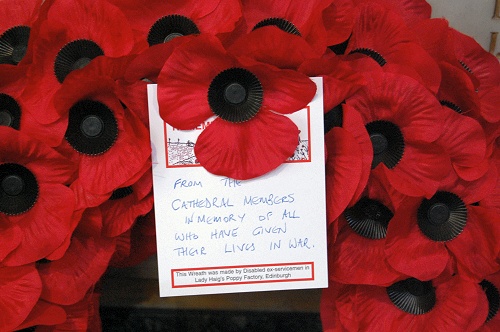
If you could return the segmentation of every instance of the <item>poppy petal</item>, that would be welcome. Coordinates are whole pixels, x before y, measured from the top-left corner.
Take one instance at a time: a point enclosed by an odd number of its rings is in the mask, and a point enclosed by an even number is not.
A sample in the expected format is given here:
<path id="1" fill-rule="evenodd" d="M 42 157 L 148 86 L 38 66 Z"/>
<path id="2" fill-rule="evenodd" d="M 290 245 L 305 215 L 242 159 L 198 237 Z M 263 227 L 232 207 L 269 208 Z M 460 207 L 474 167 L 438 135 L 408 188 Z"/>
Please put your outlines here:
<path id="1" fill-rule="evenodd" d="M 177 47 L 165 63 L 158 77 L 158 100 L 161 117 L 173 127 L 184 130 L 194 129 L 201 123 L 214 115 L 209 106 L 207 97 L 208 89 L 213 78 L 222 71 L 238 65 L 232 59 L 228 57 L 223 47 L 215 37 L 202 35 Z"/>
<path id="2" fill-rule="evenodd" d="M 100 278 L 107 268 L 110 259 L 114 251 L 115 244 L 113 239 L 90 237 L 84 237 L 74 236 L 71 244 L 66 253 L 61 259 L 39 265 L 39 271 L 44 287 L 42 293 L 41 298 L 50 302 L 63 305 L 69 305 L 77 303 L 82 300 L 87 292 Z"/>
<path id="3" fill-rule="evenodd" d="M 336 241 L 332 249 L 332 265 L 330 274 L 333 279 L 341 283 L 352 284 L 389 285 L 398 279 L 405 276 L 396 271 L 387 263 L 384 250 L 385 246 L 385 239 L 374 240 L 363 237 L 357 234 L 346 224 L 344 228 L 340 231 Z"/>
<path id="4" fill-rule="evenodd" d="M 42 289 L 42 284 L 34 264 L 15 267 L 0 267 L 0 292 L 3 296 L 0 296 L 0 326 L 6 331 L 12 330 L 24 321 L 31 311 L 37 302 Z"/>
<path id="5" fill-rule="evenodd" d="M 70 189 L 63 185 L 57 184 L 40 184 L 38 201 L 31 210 L 24 214 L 18 222 L 19 227 L 22 229 L 22 238 L 19 246 L 4 259 L 3 263 L 10 266 L 27 264 L 42 259 L 54 251 L 64 240 L 70 231 L 70 226 L 68 222 L 71 218 L 74 206 L 74 200 L 73 193 Z"/>
<path id="6" fill-rule="evenodd" d="M 293 70 L 279 69 L 270 65 L 260 64 L 262 65 L 250 66 L 247 68 L 257 76 L 262 85 L 264 91 L 263 100 L 263 107 L 282 114 L 288 114 L 297 111 L 306 107 L 316 94 L 316 84 L 310 78 L 303 74 Z"/>
<path id="7" fill-rule="evenodd" d="M 41 300 L 39 300 L 23 323 L 15 328 L 16 330 L 20 330 L 39 325 L 47 325 L 45 326 L 55 325 L 63 323 L 66 319 L 66 311 L 60 306 Z"/>
<path id="8" fill-rule="evenodd" d="M 396 270 L 409 276 L 422 280 L 429 280 L 435 278 L 440 275 L 448 263 L 450 256 L 444 244 L 439 242 L 432 241 L 423 235 L 418 226 L 416 216 L 416 212 L 421 200 L 419 199 L 408 199 L 398 209 L 388 226 L 385 251 L 388 263 Z"/>
<path id="9" fill-rule="evenodd" d="M 234 42 L 228 50 L 232 54 L 239 56 L 250 56 L 260 62 L 267 63 L 283 69 L 295 69 L 299 67 L 301 63 L 308 59 L 316 57 L 316 53 L 311 48 L 303 38 L 293 35 L 271 26 L 267 26 L 254 30 L 247 34 L 242 36 Z"/>
<path id="10" fill-rule="evenodd" d="M 334 127 L 325 136 L 325 140 L 327 152 L 326 171 L 327 205 L 328 221 L 332 222 L 341 214 L 351 201 L 358 187 L 362 171 L 362 153 L 355 139 L 344 128 Z"/>
<path id="11" fill-rule="evenodd" d="M 288 158 L 292 156 L 298 144 L 299 131 L 296 125 L 287 117 L 264 110 L 260 110 L 255 117 L 248 121 L 239 124 L 228 122 L 218 118 L 209 125 L 200 135 L 195 145 L 195 154 L 202 166 L 213 174 L 227 176 L 234 179 L 250 179 L 264 174 L 274 169 L 280 165 Z"/>
<path id="12" fill-rule="evenodd" d="M 497 212 L 482 207 L 468 206 L 468 214 L 467 223 L 462 233 L 454 239 L 446 243 L 447 248 L 452 252 L 457 261 L 458 272 L 475 279 L 479 282 L 487 275 L 494 273 L 500 269 L 500 264 L 496 259 L 500 252 L 500 245 L 497 240 L 500 236 L 500 218 Z"/>

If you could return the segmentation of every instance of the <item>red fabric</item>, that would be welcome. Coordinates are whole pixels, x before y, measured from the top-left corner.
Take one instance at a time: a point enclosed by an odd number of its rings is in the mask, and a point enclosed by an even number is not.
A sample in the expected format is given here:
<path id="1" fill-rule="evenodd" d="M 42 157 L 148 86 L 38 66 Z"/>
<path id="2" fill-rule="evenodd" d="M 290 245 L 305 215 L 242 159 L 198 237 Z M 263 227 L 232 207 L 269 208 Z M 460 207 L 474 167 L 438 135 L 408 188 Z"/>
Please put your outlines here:
<path id="1" fill-rule="evenodd" d="M 305 2 L 300 2 L 288 0 L 258 0 L 256 1 L 243 1 L 242 11 L 246 29 L 242 33 L 247 33 L 251 31 L 256 24 L 267 18 L 282 18 L 292 23 L 297 28 L 301 35 L 311 46 L 315 51 L 318 56 L 324 53 L 327 45 L 326 34 L 326 30 L 322 22 L 322 11 L 330 4 L 331 0 L 317 0 Z"/>
<path id="2" fill-rule="evenodd" d="M 41 264 L 38 268 L 42 281 L 44 287 L 42 291 L 41 298 L 54 303 L 64 305 L 71 305 L 77 303 L 82 300 L 88 291 L 100 278 L 107 268 L 110 259 L 114 251 L 115 244 L 113 239 L 95 236 L 91 237 L 80 235 L 77 230 L 72 239 L 71 244 L 65 254 L 61 259 L 47 263 Z"/>
<path id="3" fill-rule="evenodd" d="M 291 70 L 283 70 L 273 66 L 257 62 L 253 59 L 233 56 L 227 53 L 218 40 L 208 35 L 202 35 L 179 46 L 168 59 L 158 78 L 158 97 L 161 117 L 168 123 L 179 129 L 192 129 L 215 115 L 208 104 L 207 92 L 213 78 L 223 70 L 235 67 L 243 68 L 254 74 L 260 81 L 264 91 L 262 106 L 253 119 L 240 123 L 233 123 L 217 118 L 201 133 L 195 146 L 195 154 L 201 165 L 214 174 L 223 175 L 238 179 L 247 179 L 262 175 L 277 167 L 292 155 L 298 143 L 298 129 L 291 120 L 281 115 L 294 112 L 303 108 L 311 101 L 316 91 L 316 86 L 307 76 Z"/>
<path id="4" fill-rule="evenodd" d="M 42 290 L 42 284 L 38 273 L 33 263 L 24 266 L 14 267 L 8 267 L 0 266 L 0 300 L 0 325 L 4 331 L 12 330 L 24 321 L 31 311 L 37 302 Z"/>
<path id="5" fill-rule="evenodd" d="M 327 213 L 327 219 L 329 223 L 333 222 L 342 213 L 352 200 L 359 184 L 362 172 L 362 151 L 358 144 L 351 134 L 346 130 L 342 128 L 334 128 L 325 135 L 325 146 L 327 150 L 326 171 L 326 191 Z"/>

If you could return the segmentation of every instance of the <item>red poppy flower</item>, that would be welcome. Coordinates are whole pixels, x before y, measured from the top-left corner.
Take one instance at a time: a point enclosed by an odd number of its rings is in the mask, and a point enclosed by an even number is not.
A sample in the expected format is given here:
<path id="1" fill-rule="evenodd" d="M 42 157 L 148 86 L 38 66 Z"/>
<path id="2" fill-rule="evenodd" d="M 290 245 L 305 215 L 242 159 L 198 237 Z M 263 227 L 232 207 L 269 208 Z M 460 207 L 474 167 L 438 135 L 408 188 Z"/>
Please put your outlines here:
<path id="1" fill-rule="evenodd" d="M 0 218 L 3 230 L 0 234 L 2 245 L 0 251 L 0 257 L 5 265 L 21 265 L 36 261 L 47 256 L 60 245 L 70 230 L 67 220 L 71 218 L 74 205 L 74 196 L 70 189 L 65 186 L 70 183 L 74 172 L 74 166 L 70 161 L 39 141 L 33 139 L 9 127 L 0 126 L 0 139 L 3 143 L 0 148 L 0 173 L 1 181 L 0 196 Z"/>
<path id="2" fill-rule="evenodd" d="M 295 124 L 285 115 L 304 108 L 312 99 L 317 88 L 307 76 L 291 70 L 281 70 L 273 66 L 257 62 L 247 57 L 236 57 L 226 52 L 215 36 L 203 35 L 178 47 L 168 59 L 158 79 L 158 95 L 160 114 L 165 121 L 174 127 L 183 130 L 194 129 L 202 122 L 216 115 L 215 120 L 200 134 L 194 149 L 195 154 L 201 165 L 211 173 L 238 179 L 247 179 L 262 175 L 276 168 L 292 155 L 298 143 L 298 130 Z"/>
<path id="3" fill-rule="evenodd" d="M 12 330 L 21 324 L 28 316 L 37 302 L 40 296 L 42 287 L 40 277 L 36 270 L 34 264 L 24 265 L 25 266 L 10 267 L 0 266 L 0 297 L 0 325 L 4 331 L 8 331 Z"/>
<path id="4" fill-rule="evenodd" d="M 410 198 L 404 201 L 396 212 L 387 230 L 386 253 L 389 264 L 398 271 L 422 280 L 428 280 L 439 275 L 451 261 L 456 267 L 456 271 L 464 277 L 480 281 L 483 277 L 500 269 L 500 265 L 497 259 L 500 252 L 500 244 L 497 240 L 500 235 L 500 218 L 497 212 L 474 204 L 484 198 L 496 183 L 497 176 L 496 170 L 493 166 L 490 171 L 481 179 L 473 182 L 466 182 L 458 178 L 453 174 L 443 182 L 436 194 L 429 199 L 415 198 Z"/>
<path id="5" fill-rule="evenodd" d="M 396 282 L 388 287 L 358 285 L 350 295 L 353 302 L 350 306 L 355 309 L 353 315 L 357 318 L 356 330 L 365 331 L 469 331 L 475 331 L 485 320 L 487 313 L 487 306 L 486 299 L 478 283 L 455 277 L 443 280 L 422 281 L 412 278 Z"/>
<path id="6" fill-rule="evenodd" d="M 98 205 L 106 199 L 105 195 L 111 195 L 112 191 L 124 186 L 128 186 L 132 178 L 151 165 L 147 163 L 150 153 L 149 131 L 135 113 L 125 108 L 118 98 L 115 92 L 117 88 L 112 74 L 99 73 L 94 75 L 88 75 L 84 71 L 71 74 L 55 95 L 53 101 L 53 108 L 59 113 L 66 124 L 63 128 L 65 130 L 64 139 L 57 149 L 62 153 L 78 163 L 78 181 L 72 184 L 72 189 L 90 203 Z M 91 196 L 83 195 L 87 191 Z M 78 204 L 78 209 L 85 207 Z"/>
<path id="7" fill-rule="evenodd" d="M 130 230 L 120 236 L 117 240 L 117 246 L 114 254 L 110 262 L 110 266 L 122 268 L 134 266 L 142 262 L 157 252 L 156 239 L 155 225 L 154 210 L 145 216 L 138 218 Z"/>
<path id="8" fill-rule="evenodd" d="M 373 2 L 357 6 L 358 14 L 345 54 L 349 54 L 348 59 L 366 58 L 374 68 L 381 67 L 383 71 L 407 75 L 420 82 L 429 90 L 435 93 L 438 89 L 441 77 L 439 67 L 432 57 L 421 47 L 400 16 L 381 5 Z"/>
<path id="9" fill-rule="evenodd" d="M 52 1 L 46 11 L 46 18 L 37 28 L 37 38 L 33 45 L 33 63 L 30 67 L 28 75 L 29 82 L 22 96 L 26 103 L 28 111 L 42 124 L 47 124 L 55 121 L 59 118 L 52 108 L 47 107 L 53 95 L 70 72 L 76 69 L 81 69 L 98 56 L 105 55 L 111 57 L 118 57 L 126 55 L 133 49 L 133 35 L 128 21 L 119 9 L 105 0 L 83 1 Z M 46 111 L 40 113 L 40 109 Z"/>
<path id="10" fill-rule="evenodd" d="M 303 37 L 315 51 L 318 57 L 325 52 L 327 45 L 326 30 L 323 24 L 322 13 L 331 2 L 330 0 L 317 0 L 305 2 L 300 2 L 289 0 L 259 0 L 257 1 L 243 1 L 242 9 L 243 19 L 239 28 L 233 33 L 235 38 L 262 27 L 269 26 L 274 26 L 291 34 Z"/>
<path id="11" fill-rule="evenodd" d="M 436 191 L 442 177 L 449 173 L 451 165 L 448 157 L 438 145 L 434 143 L 442 133 L 443 120 L 441 106 L 433 95 L 423 86 L 407 76 L 385 73 L 372 72 L 367 79 L 369 83 L 346 101 L 345 109 L 352 108 L 360 112 L 373 145 L 373 156 L 371 176 L 375 176 L 390 184 L 397 190 L 406 195 L 431 197 Z"/>
<path id="12" fill-rule="evenodd" d="M 47 302 L 43 300 L 39 300 L 35 305 L 31 311 L 26 319 L 19 325 L 14 329 L 19 330 L 26 329 L 31 327 L 40 326 L 51 326 L 55 325 L 60 324 L 66 321 L 66 311 L 60 306 Z"/>
<path id="13" fill-rule="evenodd" d="M 483 118 L 492 123 L 498 123 L 500 120 L 500 115 L 498 111 L 498 106 L 500 103 L 500 64 L 497 58 L 483 49 L 473 38 L 465 35 L 451 28 L 450 29 L 450 34 L 453 41 L 454 49 L 456 57 L 462 65 L 464 69 L 479 81 L 479 85 L 477 89 L 478 96 L 481 104 L 481 114 Z"/>
<path id="14" fill-rule="evenodd" d="M 330 267 L 330 278 L 338 282 L 346 284 L 358 284 L 387 285 L 406 276 L 391 267 L 387 262 L 384 250 L 387 227 L 399 205 L 403 195 L 396 193 L 389 187 L 371 178 L 364 196 L 353 206 L 347 208 L 339 219 L 339 232 L 336 242 L 329 247 Z"/>
<path id="15" fill-rule="evenodd" d="M 75 231 L 68 249 L 62 258 L 57 260 L 40 263 L 38 267 L 43 286 L 41 298 L 52 303 L 63 305 L 71 305 L 77 303 L 82 300 L 87 292 L 96 284 L 107 268 L 110 259 L 113 254 L 115 247 L 115 240 L 110 238 L 99 236 L 94 232 L 90 234 L 85 233 L 90 227 L 87 223 L 93 220 L 87 219 L 84 214 L 79 226 Z"/>
<path id="16" fill-rule="evenodd" d="M 484 324 L 478 331 L 481 332 L 496 332 L 500 323 L 500 316 L 499 312 L 500 306 L 500 272 L 487 276 L 482 280 L 480 284 L 482 288 L 486 295 L 488 302 L 488 315 Z"/>
<path id="17" fill-rule="evenodd" d="M 0 43 L 2 46 L 2 53 L 0 56 L 0 63 L 13 65 L 30 63 L 31 58 L 26 56 L 30 42 L 30 37 L 31 27 L 37 18 L 40 7 L 43 1 L 41 0 L 17 0 L 13 1 L 4 1 L 0 10 L 0 15 L 3 19 L 0 23 Z"/>
<path id="18" fill-rule="evenodd" d="M 169 41 L 176 37 L 202 33 L 208 33 L 214 35 L 231 32 L 235 27 L 236 22 L 241 18 L 241 5 L 239 1 L 233 0 L 208 0 L 201 3 L 195 0 L 181 1 L 182 0 L 167 1 L 157 0 L 145 2 L 134 0 L 111 0 L 111 2 L 117 5 L 125 14 L 129 20 L 132 27 L 136 32 L 140 43 L 151 46 Z"/>

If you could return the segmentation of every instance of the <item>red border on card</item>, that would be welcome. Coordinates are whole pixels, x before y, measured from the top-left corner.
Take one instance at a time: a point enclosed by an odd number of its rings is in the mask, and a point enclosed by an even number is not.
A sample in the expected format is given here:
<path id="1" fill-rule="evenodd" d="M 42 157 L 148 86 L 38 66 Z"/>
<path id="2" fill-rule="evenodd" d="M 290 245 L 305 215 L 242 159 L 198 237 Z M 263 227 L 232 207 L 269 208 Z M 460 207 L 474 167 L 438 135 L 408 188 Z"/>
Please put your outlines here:
<path id="1" fill-rule="evenodd" d="M 171 272 L 171 278 L 172 288 L 181 288 L 200 287 L 215 286 L 238 285 L 246 284 L 267 283 L 287 282 L 300 281 L 311 281 L 315 280 L 314 262 L 299 262 L 295 263 L 284 263 L 268 264 L 246 265 L 229 266 L 207 267 L 192 268 L 172 269 Z M 202 270 L 215 270 L 237 268 L 249 268 L 277 266 L 293 266 L 296 265 L 311 265 L 311 277 L 279 280 L 265 280 L 233 282 L 212 283 L 200 284 L 191 284 L 175 285 L 175 272 L 195 271 Z"/>
<path id="2" fill-rule="evenodd" d="M 168 141 L 167 132 L 167 123 L 163 121 L 164 137 L 165 156 L 166 168 L 172 168 L 195 167 L 202 167 L 201 164 L 169 165 Z M 308 105 L 303 109 L 307 109 L 307 125 L 308 133 L 307 137 L 308 141 L 308 160 L 288 160 L 283 163 L 300 163 L 311 162 L 311 149 L 312 145 L 311 140 L 311 136 L 310 113 L 310 106 Z"/>

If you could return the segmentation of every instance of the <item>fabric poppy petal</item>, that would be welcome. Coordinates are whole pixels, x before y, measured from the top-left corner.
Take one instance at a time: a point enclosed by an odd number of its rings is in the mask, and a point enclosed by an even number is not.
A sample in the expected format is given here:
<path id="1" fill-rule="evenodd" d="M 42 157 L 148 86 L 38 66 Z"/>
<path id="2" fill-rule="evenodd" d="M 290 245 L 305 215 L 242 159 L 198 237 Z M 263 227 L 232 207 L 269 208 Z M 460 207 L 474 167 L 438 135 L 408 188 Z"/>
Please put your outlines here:
<path id="1" fill-rule="evenodd" d="M 189 41 L 194 36 L 186 36 L 183 38 L 176 38 L 166 43 L 154 45 L 148 48 L 135 57 L 128 66 L 124 75 L 124 79 L 129 82 L 132 82 L 146 78 L 153 82 L 157 82 L 158 76 L 165 62 L 177 47 L 182 44 Z"/>
<path id="2" fill-rule="evenodd" d="M 309 77 L 296 71 L 292 70 L 279 69 L 270 65 L 260 64 L 262 65 L 249 66 L 248 69 L 257 76 L 262 85 L 264 92 L 262 105 L 266 108 L 282 114 L 289 114 L 306 107 L 316 94 L 316 85 Z"/>
<path id="3" fill-rule="evenodd" d="M 26 25 L 30 26 L 37 16 L 38 10 L 40 8 L 42 1 L 40 0 L 21 0 L 19 1 L 11 2 L 0 8 L 0 16 L 4 18 L 0 26 L 0 34 L 4 33 L 8 29 L 15 26 L 22 25 Z"/>
<path id="4" fill-rule="evenodd" d="M 352 32 L 352 27 L 354 24 L 354 4 L 352 0 L 342 0 L 338 1 L 334 1 L 322 12 L 323 23 L 327 32 L 327 43 L 329 46 L 339 44 L 347 40 Z"/>
<path id="5" fill-rule="evenodd" d="M 381 0 L 383 1 L 375 0 L 353 0 L 357 4 L 370 1 L 380 3 L 389 9 L 393 11 L 398 13 L 402 17 L 406 24 L 406 25 L 411 26 L 422 20 L 430 18 L 432 9 L 430 4 L 423 0 Z"/>
<path id="6" fill-rule="evenodd" d="M 114 237 L 128 230 L 133 224 L 138 216 L 144 215 L 151 210 L 153 203 L 153 196 L 151 195 L 139 201 L 133 196 L 122 198 L 120 202 L 114 206 L 110 206 L 110 204 L 106 204 L 102 206 L 103 210 L 103 235 L 110 237 Z"/>
<path id="7" fill-rule="evenodd" d="M 115 244 L 113 239 L 92 237 L 84 237 L 74 236 L 72 242 L 65 255 L 61 259 L 40 265 L 39 271 L 44 287 L 41 296 L 42 299 L 58 304 L 65 305 L 71 305 L 77 303 L 82 300 L 87 292 L 100 278 L 107 268 L 110 259 L 114 251 Z"/>
<path id="8" fill-rule="evenodd" d="M 468 277 L 476 279 L 479 282 L 487 275 L 491 274 L 500 269 L 500 264 L 496 259 L 500 252 L 500 245 L 497 240 L 500 235 L 500 218 L 497 212 L 482 207 L 468 206 L 468 212 L 467 223 L 462 233 L 454 239 L 446 243 L 447 247 L 457 260 L 457 267 L 459 272 Z"/>
<path id="9" fill-rule="evenodd" d="M 299 67 L 301 63 L 308 59 L 316 57 L 316 53 L 311 48 L 304 39 L 298 36 L 292 35 L 277 28 L 272 26 L 267 26 L 254 30 L 247 34 L 242 36 L 234 42 L 227 51 L 236 56 L 250 56 L 260 62 L 266 63 L 284 69 L 295 69 Z"/>
<path id="10" fill-rule="evenodd" d="M 414 277 L 420 280 L 429 280 L 435 278 L 440 275 L 448 263 L 450 257 L 446 248 L 443 243 L 431 241 L 423 235 L 418 226 L 416 216 L 416 212 L 421 200 L 412 198 L 404 202 L 396 212 L 388 226 L 385 251 L 388 263 L 396 270 L 409 276 Z"/>
<path id="11" fill-rule="evenodd" d="M 214 115 L 209 106 L 207 96 L 209 86 L 213 78 L 222 71 L 237 65 L 226 53 L 220 42 L 211 36 L 201 35 L 189 42 L 184 43 L 175 50 L 166 62 L 158 78 L 158 100 L 161 117 L 173 127 L 184 130 L 194 129 L 201 123 Z"/>
<path id="12" fill-rule="evenodd" d="M 479 91 L 478 94 L 480 100 L 481 108 L 481 115 L 489 122 L 494 123 L 498 123 L 500 120 L 500 115 L 497 108 L 500 103 L 500 86 L 495 86 L 483 91 Z"/>
<path id="13" fill-rule="evenodd" d="M 433 310 L 429 314 L 428 320 L 421 322 L 425 324 L 422 328 L 429 325 L 433 326 L 434 331 L 451 330 L 475 331 L 481 325 L 487 314 L 486 306 L 481 306 L 483 312 L 477 312 L 476 309 L 480 301 L 485 299 L 480 297 L 481 291 L 479 284 L 459 277 L 454 277 L 449 281 L 436 285 L 436 304 Z M 466 303 L 469 305 L 464 305 Z M 477 314 L 477 316 L 472 315 Z"/>
<path id="14" fill-rule="evenodd" d="M 376 168 L 381 168 L 389 182 L 399 191 L 404 194 L 410 196 L 424 196 L 430 198 L 436 191 L 441 181 L 451 170 L 451 163 L 448 155 L 444 153 L 442 148 L 436 144 L 431 144 L 409 143 L 408 141 L 402 158 L 396 167 L 389 169 L 384 164 L 379 164 Z"/>
<path id="15" fill-rule="evenodd" d="M 411 330 L 415 323 L 416 316 L 410 315 L 399 309 L 390 301 L 385 287 L 359 285 L 356 289 L 356 297 L 354 305 L 359 321 L 359 331 L 372 331 L 376 332 L 391 331 L 398 331 L 400 326 L 404 326 L 406 330 Z"/>
<path id="16" fill-rule="evenodd" d="M 325 54 L 322 58 L 309 60 L 304 61 L 301 65 L 298 70 L 303 73 L 309 76 L 323 76 L 323 82 L 324 108 L 326 112 L 338 105 L 353 94 L 365 84 L 364 76 L 357 72 L 347 61 L 343 61 L 337 56 L 333 54 Z"/>
<path id="17" fill-rule="evenodd" d="M 37 302 L 42 290 L 42 284 L 38 273 L 33 263 L 25 266 L 13 267 L 0 267 L 0 292 L 2 295 L 0 298 L 0 326 L 6 331 L 12 330 L 24 321 L 31 311 Z"/>
<path id="18" fill-rule="evenodd" d="M 333 256 L 330 277 L 341 283 L 350 284 L 388 285 L 405 276 L 396 271 L 387 263 L 384 250 L 385 246 L 385 239 L 374 240 L 363 237 L 357 234 L 348 226 L 344 220 L 345 225 L 340 232 L 330 254 Z"/>
<path id="19" fill-rule="evenodd" d="M 486 141 L 483 129 L 477 121 L 471 118 L 458 114 L 450 109 L 443 107 L 442 111 L 445 119 L 444 126 L 446 128 L 439 140 L 446 148 L 446 150 L 450 155 L 452 163 L 461 166 L 465 166 L 472 167 L 482 161 L 485 156 L 486 150 Z"/>
<path id="20" fill-rule="evenodd" d="M 9 226 L 5 227 L 5 226 L 0 227 L 0 243 L 2 243 L 2 246 L 0 246 L 0 262 L 10 253 L 16 248 L 17 248 L 21 241 L 22 237 L 22 229 L 17 225 L 10 225 L 8 220 L 6 216 L 0 213 L 0 223 L 3 225 L 9 225 Z"/>
<path id="21" fill-rule="evenodd" d="M 325 141 L 327 152 L 326 168 L 327 208 L 328 222 L 331 223 L 341 214 L 351 201 L 358 187 L 362 171 L 362 152 L 354 138 L 343 128 L 336 127 L 329 131 L 325 136 Z"/>
<path id="22" fill-rule="evenodd" d="M 244 180 L 262 175 L 274 169 L 280 165 L 288 158 L 292 156 L 298 144 L 298 137 L 299 131 L 297 127 L 291 120 L 284 116 L 261 110 L 255 117 L 248 121 L 240 124 L 231 123 L 218 118 L 213 121 L 200 135 L 195 145 L 195 154 L 202 166 L 213 174 L 227 176 L 231 178 Z"/>
<path id="23" fill-rule="evenodd" d="M 39 196 L 37 202 L 30 211 L 20 216 L 21 219 L 17 223 L 22 230 L 22 238 L 19 246 L 6 257 L 3 262 L 6 265 L 10 266 L 27 264 L 42 259 L 52 252 L 64 241 L 70 230 L 68 221 L 72 216 L 74 205 L 74 199 L 73 192 L 64 185 L 43 183 L 39 185 Z"/>
<path id="24" fill-rule="evenodd" d="M 43 325 L 47 326 L 61 324 L 66 320 L 66 311 L 60 306 L 41 300 L 39 300 L 23 323 L 16 327 L 16 330 L 20 330 L 39 325 Z"/>
<path id="25" fill-rule="evenodd" d="M 354 204 L 361 196 L 367 184 L 371 171 L 371 166 L 373 158 L 373 147 L 368 133 L 362 119 L 361 115 L 354 109 L 346 104 L 343 107 L 343 127 L 353 135 L 362 151 L 362 171 L 357 189 L 350 203 L 350 205 Z"/>
<path id="26" fill-rule="evenodd" d="M 92 298 L 92 294 L 93 288 L 86 293 L 83 298 L 74 304 L 68 305 L 63 306 L 66 313 L 66 320 L 58 325 L 48 326 L 38 326 L 36 330 L 41 332 L 60 331 L 89 331 L 88 326 L 88 321 L 93 305 Z"/>
<path id="27" fill-rule="evenodd" d="M 98 44 L 103 49 L 105 56 L 117 57 L 129 54 L 133 46 L 133 34 L 129 23 L 122 11 L 107 1 L 99 0 L 95 0 L 91 2 L 77 0 L 71 3 L 65 2 L 55 1 L 51 6 L 47 13 L 47 21 L 53 30 L 63 29 L 68 37 L 87 38 Z"/>

